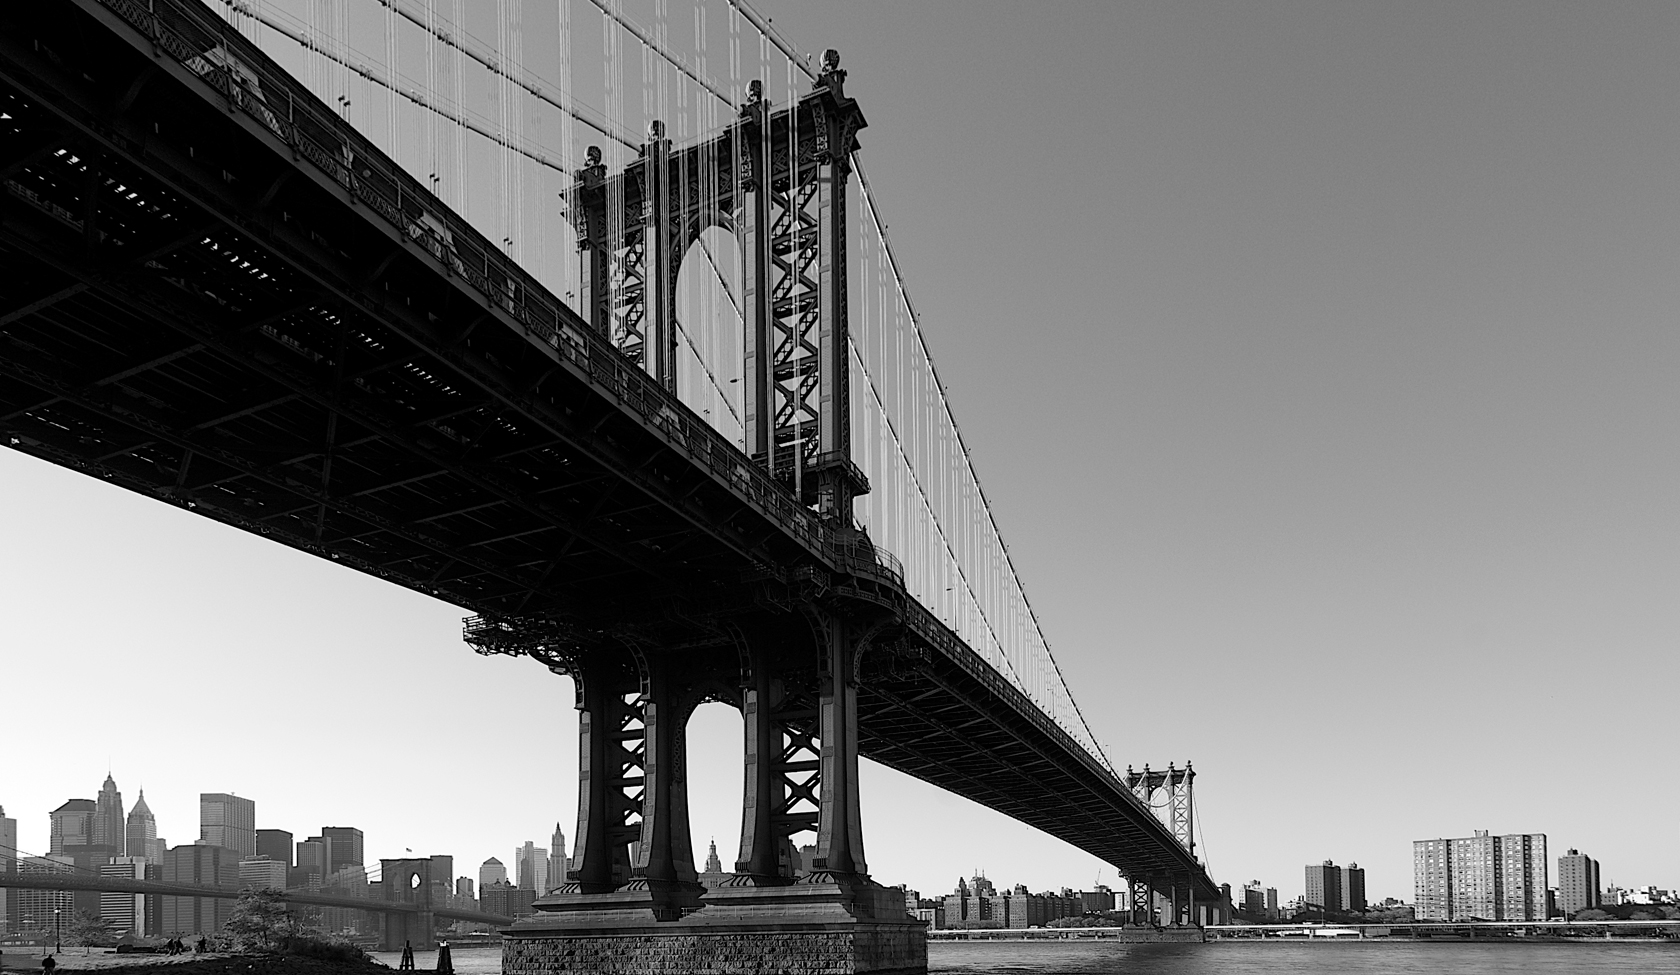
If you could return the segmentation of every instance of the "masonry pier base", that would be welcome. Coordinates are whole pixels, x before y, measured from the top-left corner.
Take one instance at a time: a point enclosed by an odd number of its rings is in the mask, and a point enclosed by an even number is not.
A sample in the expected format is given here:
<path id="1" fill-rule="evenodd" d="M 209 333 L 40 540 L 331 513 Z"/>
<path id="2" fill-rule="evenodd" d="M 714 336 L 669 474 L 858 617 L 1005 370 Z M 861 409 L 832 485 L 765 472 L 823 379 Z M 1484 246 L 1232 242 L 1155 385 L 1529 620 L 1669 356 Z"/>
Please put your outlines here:
<path id="1" fill-rule="evenodd" d="M 676 920 L 660 921 L 648 908 L 631 906 L 615 895 L 557 893 L 537 903 L 539 914 L 521 920 L 505 932 L 502 965 L 503 975 L 552 975 L 573 972 L 612 972 L 621 975 L 658 975 L 695 971 L 741 973 L 745 975 L 847 973 L 878 975 L 921 975 L 927 971 L 926 927 L 905 912 L 902 892 L 868 883 L 839 882 L 717 888 L 704 894 L 700 907 Z"/>

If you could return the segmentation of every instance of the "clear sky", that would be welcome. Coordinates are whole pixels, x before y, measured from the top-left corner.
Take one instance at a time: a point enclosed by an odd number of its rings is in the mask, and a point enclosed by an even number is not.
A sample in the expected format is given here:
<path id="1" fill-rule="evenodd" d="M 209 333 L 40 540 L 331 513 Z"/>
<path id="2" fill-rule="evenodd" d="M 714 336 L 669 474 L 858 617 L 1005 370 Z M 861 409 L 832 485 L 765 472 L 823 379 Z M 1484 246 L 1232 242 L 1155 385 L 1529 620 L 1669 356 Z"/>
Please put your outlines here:
<path id="1" fill-rule="evenodd" d="M 1680 887 L 1680 778 L 1673 755 L 1680 687 L 1680 272 L 1679 6 L 1667 3 L 758 3 L 780 29 L 811 50 L 838 47 L 867 116 L 865 158 L 956 412 L 1027 588 L 1085 713 L 1120 765 L 1195 760 L 1204 849 L 1216 879 L 1301 893 L 1304 863 L 1358 861 L 1374 897 L 1411 897 L 1410 841 L 1482 830 L 1547 833 L 1554 856 L 1574 846 L 1601 860 L 1607 882 Z M 199 791 L 254 797 L 261 828 L 363 827 L 369 857 L 451 852 L 460 874 L 575 819 L 575 726 L 570 683 L 528 662 L 477 658 L 459 642 L 459 610 L 26 457 L 0 450 L 0 662 L 8 719 L 0 798 L 27 850 L 47 846 L 47 812 L 69 797 L 92 797 L 109 766 L 130 804 L 141 785 L 170 842 L 195 840 Z M 874 875 L 935 893 L 974 870 L 1035 889 L 1115 881 L 1113 868 L 993 813 L 871 765 L 864 773 L 865 834 Z M 715 835 L 727 864 L 739 829 L 739 718 L 709 704 L 690 727 L 696 853 Z"/>

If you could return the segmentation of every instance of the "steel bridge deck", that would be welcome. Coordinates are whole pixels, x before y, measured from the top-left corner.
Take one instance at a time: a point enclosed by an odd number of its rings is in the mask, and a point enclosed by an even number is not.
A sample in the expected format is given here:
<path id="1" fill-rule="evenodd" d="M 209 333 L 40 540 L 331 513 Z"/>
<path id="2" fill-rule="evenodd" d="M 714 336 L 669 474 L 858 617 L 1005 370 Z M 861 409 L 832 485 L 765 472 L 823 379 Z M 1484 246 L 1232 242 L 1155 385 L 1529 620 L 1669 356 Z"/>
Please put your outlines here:
<path id="1" fill-rule="evenodd" d="M 759 593 L 811 573 L 870 588 L 902 616 L 911 654 L 867 669 L 858 705 L 862 754 L 1057 835 L 1132 874 L 1193 875 L 1200 899 L 1217 896 L 1212 881 L 1110 771 L 909 596 L 891 570 L 851 559 L 809 510 L 649 377 L 620 358 L 575 315 L 252 46 L 205 10 L 202 21 L 162 22 L 126 0 L 64 0 L 50 4 L 7 4 L 0 13 L 0 412 L 0 444 L 487 615 L 546 614 L 584 621 L 636 613 L 673 632 L 696 617 L 767 612 Z M 258 73 L 261 98 L 235 76 Z"/>

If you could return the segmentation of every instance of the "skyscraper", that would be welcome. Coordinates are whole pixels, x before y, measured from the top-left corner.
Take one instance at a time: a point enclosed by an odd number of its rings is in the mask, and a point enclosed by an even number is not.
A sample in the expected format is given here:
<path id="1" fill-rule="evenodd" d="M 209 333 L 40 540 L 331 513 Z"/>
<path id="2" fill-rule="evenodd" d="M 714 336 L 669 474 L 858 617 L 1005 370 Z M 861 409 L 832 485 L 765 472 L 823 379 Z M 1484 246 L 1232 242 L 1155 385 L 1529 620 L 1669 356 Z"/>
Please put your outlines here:
<path id="1" fill-rule="evenodd" d="M 558 821 L 551 838 L 551 844 L 549 848 L 549 863 L 547 871 L 547 882 L 550 889 L 558 887 L 564 883 L 567 875 L 566 839 Z"/>
<path id="2" fill-rule="evenodd" d="M 289 831 L 274 829 L 258 829 L 256 832 L 257 854 L 284 863 L 289 870 L 294 864 L 293 834 Z"/>
<path id="3" fill-rule="evenodd" d="M 150 898 L 144 894 L 116 892 L 101 892 L 99 917 L 117 933 L 144 936 L 148 931 L 147 905 Z M 143 857 L 126 855 L 113 858 L 113 862 L 99 866 L 99 876 L 131 880 L 146 880 L 146 864 Z"/>
<path id="4" fill-rule="evenodd" d="M 480 867 L 477 887 L 481 893 L 493 883 L 499 881 L 505 884 L 508 879 L 507 870 L 501 861 L 493 857 L 486 860 Z"/>
<path id="5" fill-rule="evenodd" d="M 1304 898 L 1307 905 L 1334 911 L 1342 910 L 1342 870 L 1335 865 L 1332 860 L 1327 859 L 1320 864 L 1307 865 L 1305 869 L 1305 891 Z"/>
<path id="6" fill-rule="evenodd" d="M 1414 841 L 1414 877 L 1417 920 L 1544 920 L 1547 916 L 1546 894 L 1547 890 L 1546 838 L 1544 834 L 1510 834 L 1497 837 L 1479 829 L 1473 837 Z"/>
<path id="7" fill-rule="evenodd" d="M 227 848 L 206 844 L 176 846 L 163 856 L 161 875 L 163 881 L 199 886 L 237 887 L 239 882 L 238 854 Z M 217 933 L 230 915 L 234 902 L 220 898 L 166 895 L 160 898 L 161 931 L 191 935 Z"/>
<path id="8" fill-rule="evenodd" d="M 13 889 L 8 898 L 8 907 L 19 930 L 51 931 L 55 912 L 61 917 L 71 915 L 77 908 L 77 899 L 72 891 Z M 77 873 L 73 858 L 64 854 L 50 854 L 44 857 L 27 856 L 18 858 L 15 864 L 17 872 L 26 874 L 55 873 Z M 98 893 L 94 894 L 94 909 L 97 910 Z"/>
<path id="9" fill-rule="evenodd" d="M 1347 912 L 1362 913 L 1366 911 L 1368 906 L 1365 887 L 1365 871 L 1355 863 L 1351 862 L 1341 869 L 1341 881 L 1340 885 L 1341 897 L 1340 909 Z"/>
<path id="10" fill-rule="evenodd" d="M 113 777 L 108 773 L 96 800 L 96 808 L 92 826 L 92 845 L 115 848 L 120 854 L 125 848 L 126 842 L 123 801 Z"/>
<path id="11" fill-rule="evenodd" d="M 516 848 L 515 859 L 517 880 L 516 887 L 537 892 L 539 895 L 547 892 L 547 849 L 535 847 L 533 841 L 526 841 L 522 847 Z"/>
<path id="12" fill-rule="evenodd" d="M 1558 858 L 1558 906 L 1567 918 L 1583 910 L 1600 907 L 1602 900 L 1598 861 L 1571 848 L 1565 855 Z"/>
<path id="13" fill-rule="evenodd" d="M 124 847 L 126 855 L 145 857 L 148 863 L 156 864 L 160 862 L 160 852 L 155 818 L 145 800 L 143 788 L 141 789 L 134 807 L 129 811 L 126 821 Z"/>
<path id="14" fill-rule="evenodd" d="M 0 873 L 12 873 L 17 871 L 17 826 L 16 819 L 5 817 L 4 808 L 0 806 Z M 12 933 L 14 929 L 12 916 L 16 904 L 9 898 L 8 889 L 0 887 L 0 935 Z"/>
<path id="15" fill-rule="evenodd" d="M 96 810 L 96 802 L 86 799 L 71 799 L 50 813 L 51 822 L 49 844 L 49 854 L 65 853 L 69 850 L 92 845 L 93 821 Z"/>
<path id="16" fill-rule="evenodd" d="M 332 874 L 351 866 L 364 866 L 364 834 L 358 827 L 322 827 L 321 839 L 330 841 L 327 850 L 327 873 Z"/>
<path id="17" fill-rule="evenodd" d="M 433 890 L 433 894 L 436 903 L 445 903 L 452 892 L 453 864 L 453 857 L 449 855 L 433 855 L 429 858 L 430 866 L 430 880 Z"/>
<path id="18" fill-rule="evenodd" d="M 260 854 L 240 860 L 237 866 L 240 886 L 261 889 L 283 890 L 287 887 L 289 870 L 286 862 Z"/>
<path id="19" fill-rule="evenodd" d="M 288 887 L 311 889 L 319 889 L 324 882 L 327 875 L 327 849 L 328 843 L 319 837 L 315 837 L 296 843 L 296 858 L 292 876 L 288 882 Z"/>
<path id="20" fill-rule="evenodd" d="M 253 800 L 241 798 L 230 794 L 206 793 L 200 795 L 200 844 L 225 848 L 234 851 L 241 857 L 256 855 L 255 804 Z"/>

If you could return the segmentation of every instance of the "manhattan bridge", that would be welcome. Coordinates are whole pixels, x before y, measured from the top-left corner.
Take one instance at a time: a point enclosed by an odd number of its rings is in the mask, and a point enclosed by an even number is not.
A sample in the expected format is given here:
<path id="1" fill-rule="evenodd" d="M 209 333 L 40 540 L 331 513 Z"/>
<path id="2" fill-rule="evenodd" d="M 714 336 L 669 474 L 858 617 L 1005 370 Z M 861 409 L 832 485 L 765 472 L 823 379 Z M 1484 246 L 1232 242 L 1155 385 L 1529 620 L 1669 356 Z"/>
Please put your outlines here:
<path id="1" fill-rule="evenodd" d="M 743 0 L 56 0 L 5 6 L 0 23 L 0 444 L 469 609 L 464 640 L 479 653 L 528 656 L 576 680 L 580 738 L 577 844 L 560 897 L 674 923 L 720 900 L 698 888 L 688 824 L 683 725 L 701 702 L 730 702 L 746 722 L 737 892 L 790 886 L 796 838 L 816 844 L 816 877 L 852 890 L 868 885 L 856 776 L 861 755 L 993 808 L 1112 863 L 1162 924 L 1206 923 L 1225 903 L 1196 853 L 1190 770 L 1120 769 L 1097 742 L 1050 654 L 945 396 L 864 169 L 865 109 L 836 52 L 805 56 Z M 846 909 L 865 917 L 875 902 L 859 894 Z"/>

